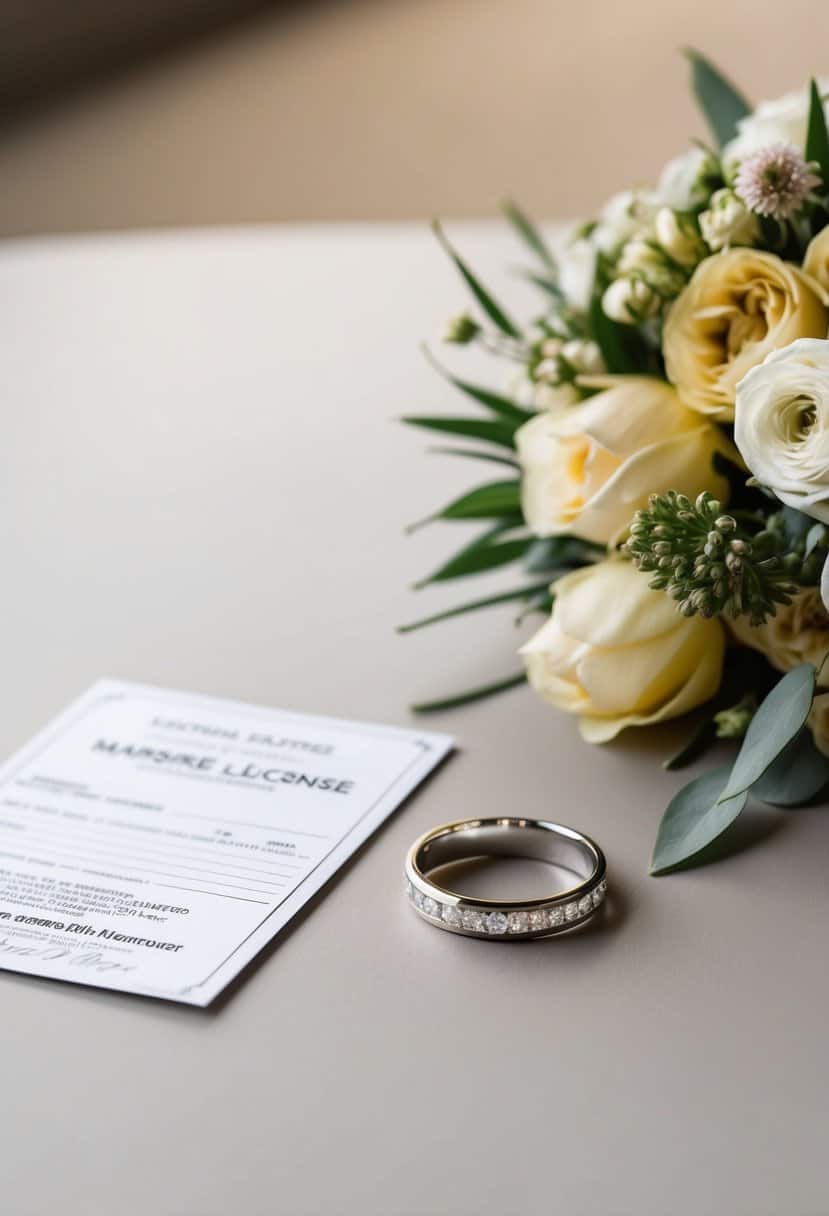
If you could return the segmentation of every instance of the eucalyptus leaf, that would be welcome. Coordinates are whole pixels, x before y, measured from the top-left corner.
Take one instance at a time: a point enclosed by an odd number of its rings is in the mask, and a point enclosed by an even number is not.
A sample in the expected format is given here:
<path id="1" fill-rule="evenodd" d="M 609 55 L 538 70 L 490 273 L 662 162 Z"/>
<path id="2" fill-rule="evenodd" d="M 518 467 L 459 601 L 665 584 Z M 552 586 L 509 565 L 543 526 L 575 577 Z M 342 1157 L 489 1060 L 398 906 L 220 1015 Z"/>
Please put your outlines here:
<path id="1" fill-rule="evenodd" d="M 806 536 L 804 554 L 804 558 L 809 556 L 814 550 L 819 545 L 823 542 L 826 536 L 826 526 L 818 521 L 809 530 Z"/>
<path id="2" fill-rule="evenodd" d="M 519 406 L 504 396 L 493 391 L 473 384 L 454 376 L 437 360 L 428 348 L 424 347 L 424 351 L 430 363 L 447 381 L 497 415 L 519 425 L 534 416 L 534 412 Z"/>
<path id="3" fill-rule="evenodd" d="M 548 593 L 548 586 L 546 582 L 542 584 L 528 586 L 475 600 L 434 614 L 430 616 L 397 628 L 398 633 L 408 633 L 439 622 L 489 607 L 518 600 L 527 600 L 530 605 L 536 596 L 542 593 Z"/>
<path id="4" fill-rule="evenodd" d="M 807 537 L 812 527 L 814 521 L 811 517 L 796 509 L 786 505 L 782 508 L 781 513 L 785 534 L 789 544 L 793 545 Z"/>
<path id="5" fill-rule="evenodd" d="M 746 789 L 727 799 L 723 799 L 724 788 L 728 779 L 730 766 L 726 764 L 695 778 L 678 792 L 671 801 L 660 823 L 650 865 L 651 875 L 662 874 L 687 861 L 699 853 L 722 833 L 737 817 L 745 806 L 748 797 Z"/>
<path id="6" fill-rule="evenodd" d="M 752 787 L 751 794 L 767 804 L 784 807 L 800 805 L 813 799 L 829 781 L 829 759 L 817 749 L 808 728 L 804 727 L 778 756 L 765 773 Z"/>
<path id="7" fill-rule="evenodd" d="M 791 670 L 773 687 L 756 712 L 748 728 L 729 779 L 720 796 L 724 803 L 755 785 L 804 726 L 811 707 L 815 685 L 816 672 L 812 664 L 804 663 Z"/>
<path id="8" fill-rule="evenodd" d="M 527 682 L 525 673 L 521 672 L 501 680 L 437 700 L 413 704 L 410 709 L 416 713 L 430 713 L 455 708 L 475 701 L 480 700 Z"/>
<path id="9" fill-rule="evenodd" d="M 717 145 L 721 148 L 737 135 L 739 121 L 749 115 L 751 107 L 744 97 L 710 60 L 694 49 L 688 49 L 685 53 L 691 65 L 692 75 L 692 89 L 707 121 Z"/>
<path id="10" fill-rule="evenodd" d="M 805 152 L 805 160 L 817 163 L 822 181 L 825 187 L 829 187 L 829 138 L 822 99 L 816 82 L 813 78 L 810 83 L 810 103 Z"/>
<path id="11" fill-rule="evenodd" d="M 547 245 L 537 228 L 521 209 L 513 201 L 509 200 L 503 204 L 503 211 L 522 239 L 528 247 L 551 271 L 555 272 L 555 262 Z"/>
<path id="12" fill-rule="evenodd" d="M 501 307 L 464 262 L 451 245 L 438 221 L 433 221 L 433 229 L 438 239 L 456 267 L 483 311 L 504 334 L 515 339 L 520 338 L 520 331 Z"/>
<path id="13" fill-rule="evenodd" d="M 426 429 L 478 439 L 514 450 L 514 441 L 515 425 L 502 420 L 474 419 L 437 416 L 406 416 L 401 419 L 405 424 Z"/>

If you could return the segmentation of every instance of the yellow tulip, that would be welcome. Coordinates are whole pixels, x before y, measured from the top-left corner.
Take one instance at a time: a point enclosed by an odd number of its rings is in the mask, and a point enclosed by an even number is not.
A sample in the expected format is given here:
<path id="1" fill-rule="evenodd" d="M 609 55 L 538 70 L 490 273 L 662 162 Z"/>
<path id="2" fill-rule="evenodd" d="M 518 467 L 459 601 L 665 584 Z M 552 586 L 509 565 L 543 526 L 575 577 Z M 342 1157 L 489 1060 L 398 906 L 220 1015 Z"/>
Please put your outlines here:
<path id="1" fill-rule="evenodd" d="M 664 381 L 642 375 L 584 377 L 583 383 L 605 390 L 577 404 L 555 406 L 531 419 L 516 434 L 517 453 L 522 470 L 522 512 L 532 532 L 541 537 L 565 533 L 603 544 L 611 542 L 628 526 L 636 510 L 646 506 L 649 495 L 673 489 L 693 499 L 705 488 L 725 503 L 729 488 L 727 479 L 712 468 L 715 452 L 739 459 L 719 427 L 683 406 L 675 390 Z"/>
<path id="2" fill-rule="evenodd" d="M 650 589 L 647 578 L 626 561 L 613 559 L 574 571 L 554 584 L 555 600 L 551 618 L 522 649 L 530 685 L 552 705 L 579 716 L 582 736 L 589 742 L 607 742 L 628 726 L 652 724 L 682 715 L 712 697 L 719 687 L 725 644 L 724 630 L 718 620 L 682 616 L 667 595 Z"/>

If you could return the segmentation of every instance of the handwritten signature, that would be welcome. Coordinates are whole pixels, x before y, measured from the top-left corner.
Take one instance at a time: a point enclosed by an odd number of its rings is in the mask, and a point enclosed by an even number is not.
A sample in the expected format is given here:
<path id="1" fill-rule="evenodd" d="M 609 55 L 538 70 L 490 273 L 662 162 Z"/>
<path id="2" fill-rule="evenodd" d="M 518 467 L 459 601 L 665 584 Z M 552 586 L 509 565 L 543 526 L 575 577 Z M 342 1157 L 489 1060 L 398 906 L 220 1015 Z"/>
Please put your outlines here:
<path id="1" fill-rule="evenodd" d="M 79 953 L 58 945 L 36 946 L 17 943 L 5 938 L 0 938 L 0 954 L 8 954 L 20 957 L 37 958 L 50 961 L 65 960 L 65 965 L 69 967 L 92 969 L 98 972 L 114 971 L 121 972 L 135 971 L 136 967 L 107 959 L 101 951 L 96 950 Z"/>

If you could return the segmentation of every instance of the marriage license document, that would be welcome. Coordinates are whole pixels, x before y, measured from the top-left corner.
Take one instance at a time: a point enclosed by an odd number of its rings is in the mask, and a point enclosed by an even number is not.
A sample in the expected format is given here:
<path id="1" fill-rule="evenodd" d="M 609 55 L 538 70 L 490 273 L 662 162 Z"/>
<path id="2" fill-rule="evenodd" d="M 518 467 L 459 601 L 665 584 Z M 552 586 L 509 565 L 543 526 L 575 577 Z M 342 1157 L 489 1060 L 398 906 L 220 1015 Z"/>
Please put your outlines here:
<path id="1" fill-rule="evenodd" d="M 94 685 L 0 769 L 0 968 L 206 1007 L 221 992 L 451 749 L 452 741 L 443 735 L 292 713 L 106 679 Z"/>

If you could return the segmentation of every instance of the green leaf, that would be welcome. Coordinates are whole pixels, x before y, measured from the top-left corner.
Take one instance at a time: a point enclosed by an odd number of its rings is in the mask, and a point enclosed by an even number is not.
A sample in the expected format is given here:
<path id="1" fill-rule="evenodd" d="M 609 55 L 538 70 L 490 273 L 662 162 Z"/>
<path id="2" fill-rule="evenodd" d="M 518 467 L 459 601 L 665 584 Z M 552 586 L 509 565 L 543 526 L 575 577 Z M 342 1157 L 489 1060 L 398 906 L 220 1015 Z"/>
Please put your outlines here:
<path id="1" fill-rule="evenodd" d="M 528 616 L 536 614 L 548 616 L 552 609 L 554 598 L 549 585 L 545 584 L 544 588 L 528 599 L 525 605 L 515 618 L 515 625 L 520 626 Z M 559 577 L 565 572 L 559 572 Z M 554 581 L 553 575 L 549 581 Z"/>
<path id="2" fill-rule="evenodd" d="M 445 520 L 465 520 L 520 516 L 520 480 L 495 482 L 479 487 L 455 499 L 433 517 Z"/>
<path id="3" fill-rule="evenodd" d="M 451 245 L 438 221 L 433 221 L 433 229 L 439 241 L 456 266 L 459 272 L 483 311 L 504 334 L 516 339 L 520 337 L 520 331 L 490 294 L 473 274 Z"/>
<path id="4" fill-rule="evenodd" d="M 519 559 L 525 551 L 529 542 L 529 538 L 498 540 L 496 536 L 505 530 L 503 524 L 477 539 L 463 549 L 431 575 L 414 585 L 418 589 L 435 582 L 440 582 L 480 573 L 497 568 Z"/>
<path id="5" fill-rule="evenodd" d="M 604 547 L 567 535 L 534 540 L 527 549 L 524 565 L 529 572 L 538 573 L 554 570 L 563 566 L 585 564 Z"/>
<path id="6" fill-rule="evenodd" d="M 612 374 L 623 373 L 634 373 L 642 370 L 639 362 L 630 350 L 629 327 L 620 325 L 607 316 L 602 307 L 601 298 L 598 294 L 592 297 L 589 308 L 589 329 L 600 349 L 608 372 Z"/>
<path id="7" fill-rule="evenodd" d="M 706 716 L 695 728 L 681 748 L 672 756 L 663 762 L 662 767 L 667 771 L 674 771 L 684 767 L 704 754 L 716 741 L 716 724 L 711 716 Z"/>
<path id="8" fill-rule="evenodd" d="M 823 542 L 826 536 L 826 528 L 824 524 L 817 522 L 808 531 L 805 541 L 804 558 L 808 557 L 814 550 L 817 546 Z"/>
<path id="9" fill-rule="evenodd" d="M 721 795 L 723 802 L 731 799 L 755 785 L 805 724 L 810 710 L 815 686 L 816 672 L 812 664 L 804 663 L 788 672 L 772 689 L 761 704 L 750 723 L 727 784 Z"/>
<path id="10" fill-rule="evenodd" d="M 816 82 L 813 78 L 810 83 L 810 103 L 805 152 L 805 159 L 810 162 L 817 162 L 824 187 L 829 187 L 829 138 L 822 99 Z"/>
<path id="11" fill-rule="evenodd" d="M 397 633 L 408 633 L 432 624 L 436 623 L 488 607 L 517 600 L 526 599 L 531 602 L 533 597 L 542 592 L 547 592 L 547 583 L 520 588 L 486 597 L 460 605 L 397 628 Z"/>
<path id="12" fill-rule="evenodd" d="M 444 447 L 440 446 L 427 449 L 432 454 L 447 454 L 469 459 L 475 459 L 498 463 L 518 470 L 520 467 L 517 461 L 509 457 L 496 453 L 464 448 Z"/>
<path id="13" fill-rule="evenodd" d="M 535 416 L 534 412 L 519 406 L 504 396 L 456 377 L 440 364 L 428 348 L 424 346 L 424 353 L 431 364 L 447 381 L 497 415 L 510 421 L 520 424 Z"/>
<path id="14" fill-rule="evenodd" d="M 509 689 L 526 682 L 526 676 L 523 672 L 499 681 L 441 699 L 412 705 L 411 710 L 416 713 L 430 713 L 455 708 L 490 696 Z"/>
<path id="15" fill-rule="evenodd" d="M 744 97 L 704 55 L 694 49 L 688 49 L 685 53 L 691 65 L 692 73 L 692 88 L 717 144 L 721 148 L 737 135 L 739 121 L 751 113 L 751 107 Z"/>
<path id="16" fill-rule="evenodd" d="M 508 200 L 503 205 L 504 212 L 522 239 L 528 247 L 551 271 L 555 272 L 555 262 L 547 245 L 537 228 L 521 209 L 512 201 Z"/>
<path id="17" fill-rule="evenodd" d="M 512 449 L 514 448 L 515 425 L 501 420 L 475 419 L 435 416 L 407 416 L 400 419 L 405 424 L 427 429 L 474 438 Z"/>
<path id="18" fill-rule="evenodd" d="M 650 871 L 653 875 L 665 873 L 686 861 L 700 852 L 715 839 L 735 820 L 745 805 L 748 796 L 745 790 L 726 800 L 722 799 L 729 772 L 729 765 L 725 764 L 696 778 L 680 790 L 671 801 L 661 821 L 651 860 Z"/>
<path id="19" fill-rule="evenodd" d="M 800 805 L 813 799 L 829 781 L 829 759 L 816 748 L 809 729 L 804 727 L 779 755 L 751 790 L 752 795 L 765 803 L 783 807 Z"/>
<path id="20" fill-rule="evenodd" d="M 546 276 L 534 273 L 521 268 L 518 272 L 523 278 L 532 283 L 554 299 L 555 301 L 560 303 L 565 300 L 564 294 L 560 286 L 557 282 Z"/>

